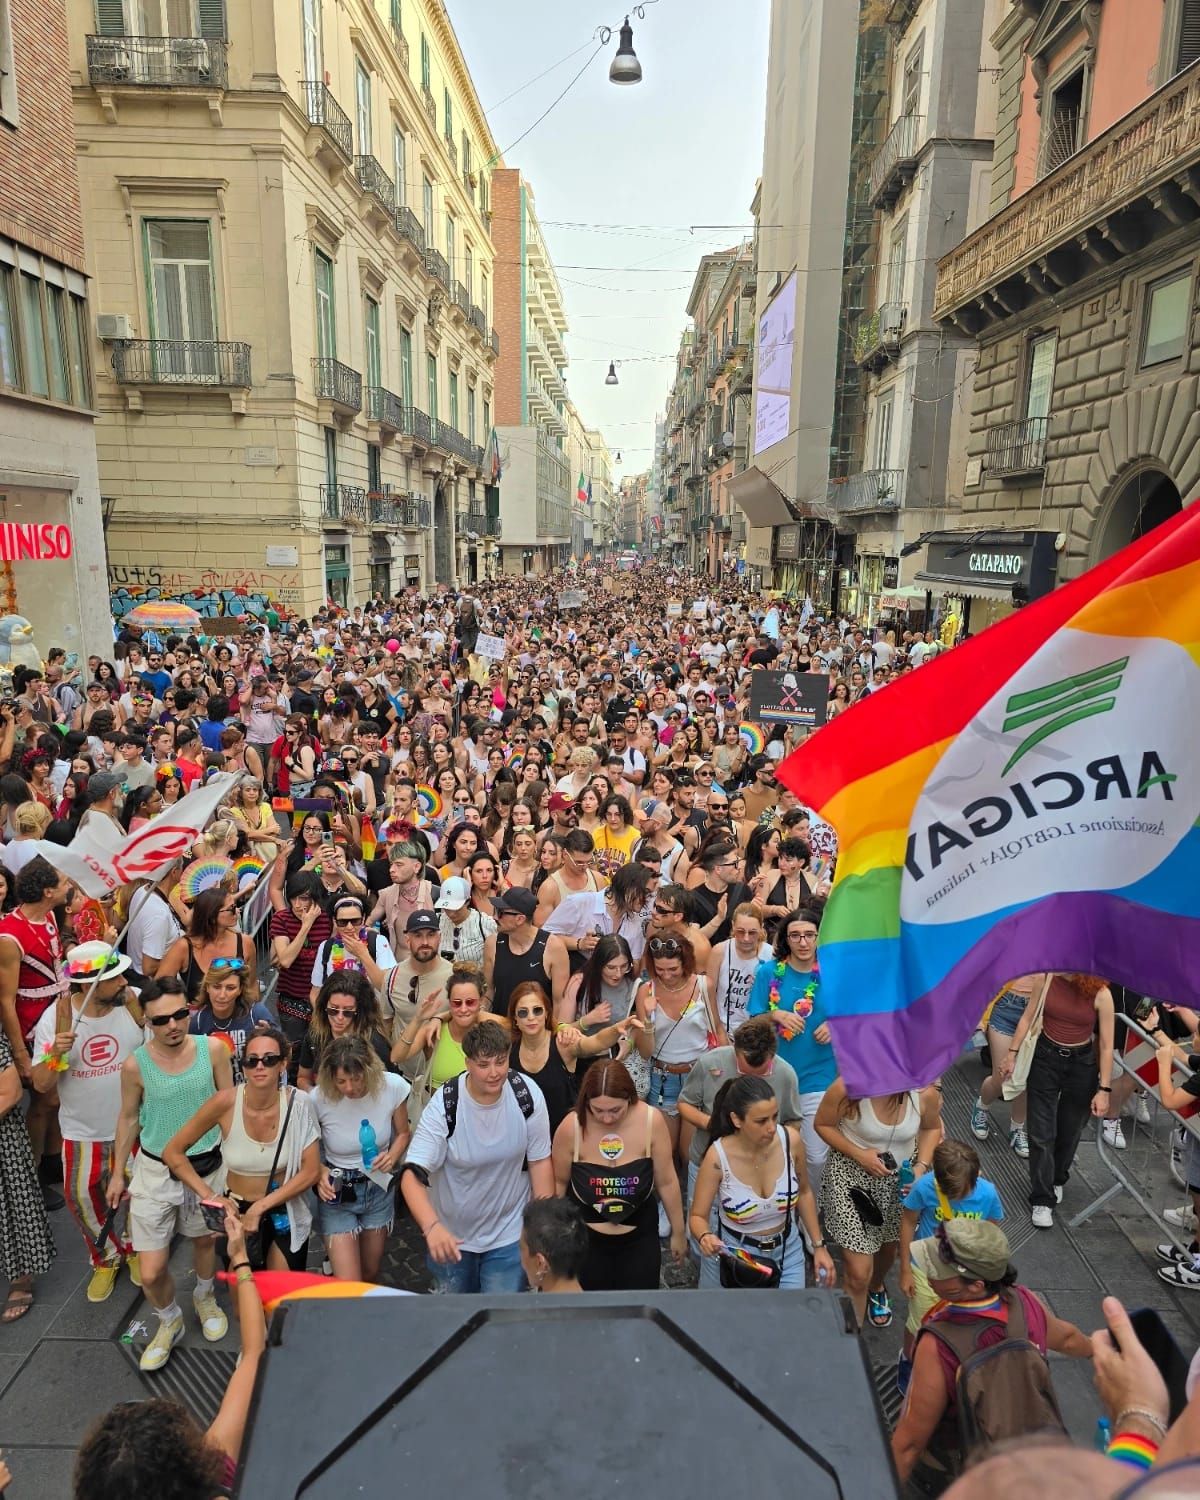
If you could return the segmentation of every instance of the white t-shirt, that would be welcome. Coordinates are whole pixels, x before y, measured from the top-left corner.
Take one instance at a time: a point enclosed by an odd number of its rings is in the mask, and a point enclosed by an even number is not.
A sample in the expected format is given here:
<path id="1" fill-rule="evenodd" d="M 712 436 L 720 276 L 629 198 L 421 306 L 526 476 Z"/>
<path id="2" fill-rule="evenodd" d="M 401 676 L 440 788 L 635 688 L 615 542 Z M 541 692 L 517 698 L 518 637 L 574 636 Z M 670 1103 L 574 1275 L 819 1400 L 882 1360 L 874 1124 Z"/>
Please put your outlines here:
<path id="1" fill-rule="evenodd" d="M 374 1096 L 352 1099 L 341 1097 L 332 1101 L 317 1087 L 306 1096 L 312 1104 L 321 1129 L 323 1158 L 328 1165 L 344 1168 L 363 1170 L 364 1165 L 359 1133 L 363 1119 L 367 1119 L 374 1129 L 379 1152 L 387 1150 L 393 1138 L 392 1114 L 409 1098 L 412 1085 L 401 1075 L 385 1074 L 380 1092 Z"/>
<path id="2" fill-rule="evenodd" d="M 121 1100 L 120 1066 L 145 1039 L 143 1030 L 122 1005 L 102 1017 L 77 1016 L 72 1027 L 77 1036 L 69 1054 L 70 1070 L 55 1075 L 59 1098 L 59 1125 L 64 1138 L 77 1142 L 114 1141 Z M 33 1055 L 37 1061 L 54 1040 L 56 1006 L 50 1005 L 35 1027 Z"/>
<path id="3" fill-rule="evenodd" d="M 143 890 L 135 893 L 130 902 L 131 915 L 123 942 L 124 949 L 137 973 L 144 974 L 144 963 L 147 956 L 153 961 L 161 960 L 172 943 L 182 935 L 182 928 L 166 899 L 152 891 Z"/>
<path id="4" fill-rule="evenodd" d="M 312 970 L 312 984 L 319 988 L 331 971 L 329 965 L 329 952 L 334 939 L 329 939 L 321 944 Z M 386 972 L 396 966 L 396 959 L 385 936 L 381 934 L 375 934 L 375 946 L 374 961 L 382 971 Z M 348 956 L 348 961 L 337 966 L 337 972 L 345 968 L 356 972 L 362 967 L 355 958 Z"/>
<path id="5" fill-rule="evenodd" d="M 430 1172 L 430 1195 L 441 1223 L 462 1241 L 461 1248 L 477 1254 L 517 1243 L 520 1237 L 523 1211 L 532 1194 L 524 1163 L 546 1160 L 551 1152 L 549 1121 L 544 1097 L 533 1079 L 525 1078 L 534 1102 L 534 1113 L 526 1121 L 512 1087 L 505 1081 L 498 1103 L 486 1107 L 473 1100 L 465 1076 L 459 1083 L 456 1129 L 449 1141 L 442 1091 L 436 1091 L 423 1113 L 405 1160 Z"/>

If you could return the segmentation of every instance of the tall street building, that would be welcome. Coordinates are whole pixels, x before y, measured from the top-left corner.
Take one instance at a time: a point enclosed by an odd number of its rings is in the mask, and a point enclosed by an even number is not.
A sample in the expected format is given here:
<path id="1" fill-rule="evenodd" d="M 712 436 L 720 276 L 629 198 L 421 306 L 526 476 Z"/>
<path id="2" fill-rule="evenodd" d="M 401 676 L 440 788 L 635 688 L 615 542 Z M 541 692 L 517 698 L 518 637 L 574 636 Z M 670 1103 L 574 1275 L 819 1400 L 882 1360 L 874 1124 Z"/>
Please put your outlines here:
<path id="1" fill-rule="evenodd" d="M 496 148 L 443 3 L 426 0 L 68 0 L 70 64 L 89 270 L 94 278 L 97 435 L 114 604 L 162 593 L 190 600 L 205 613 L 259 613 L 269 596 L 306 614 L 323 603 L 482 576 L 492 556 L 499 515 L 483 454 L 494 419 L 494 375 L 500 342 L 493 326 L 494 260 L 491 174 Z"/>
<path id="2" fill-rule="evenodd" d="M 15 659 L 30 664 L 55 645 L 82 656 L 112 654 L 95 430 L 96 376 L 93 366 L 92 321 L 75 146 L 72 135 L 66 14 L 62 0 L 8 0 L 0 6 L 0 618 L 19 614 L 33 626 L 32 634 L 0 623 L 0 671 Z"/>

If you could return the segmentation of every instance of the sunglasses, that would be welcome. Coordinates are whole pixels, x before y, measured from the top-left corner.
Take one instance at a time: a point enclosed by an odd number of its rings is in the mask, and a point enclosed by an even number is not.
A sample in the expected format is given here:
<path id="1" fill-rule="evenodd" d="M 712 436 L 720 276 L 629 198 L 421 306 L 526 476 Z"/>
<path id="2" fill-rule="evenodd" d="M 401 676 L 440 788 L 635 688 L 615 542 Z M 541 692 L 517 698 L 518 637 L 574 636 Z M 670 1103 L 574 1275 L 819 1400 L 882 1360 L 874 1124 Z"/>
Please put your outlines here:
<path id="1" fill-rule="evenodd" d="M 349 916 L 336 916 L 333 923 L 338 926 L 354 926 L 359 924 L 362 920 L 361 914 L 353 914 Z"/>
<path id="2" fill-rule="evenodd" d="M 239 972 L 245 969 L 245 961 L 239 957 L 233 958 L 215 958 L 210 965 L 211 970 Z"/>
<path id="3" fill-rule="evenodd" d="M 271 1068 L 281 1063 L 283 1059 L 283 1054 L 278 1052 L 267 1054 L 262 1054 L 251 1057 L 247 1056 L 243 1058 L 243 1070 L 254 1070 L 260 1068 Z"/>
<path id="4" fill-rule="evenodd" d="M 471 1009 L 476 1008 L 482 1003 L 477 999 L 470 999 L 472 1000 L 449 1001 L 450 1008 L 455 1009 Z"/>
<path id="5" fill-rule="evenodd" d="M 329 1006 L 327 1009 L 327 1016 L 338 1016 L 346 1018 L 354 1018 L 357 1014 L 357 1007 L 339 1007 Z"/>
<path id="6" fill-rule="evenodd" d="M 650 953 L 656 957 L 676 957 L 681 956 L 683 950 L 680 944 L 674 939 L 652 938 L 648 945 Z"/>
<path id="7" fill-rule="evenodd" d="M 161 1016 L 145 1016 L 150 1025 L 156 1028 L 161 1028 L 171 1023 L 188 1019 L 191 1013 L 186 1006 L 171 1013 Z"/>
<path id="8" fill-rule="evenodd" d="M 655 914 L 661 916 L 672 916 L 677 914 L 677 909 L 671 906 L 655 903 L 653 909 Z"/>
<path id="9" fill-rule="evenodd" d="M 525 1008 L 516 1010 L 514 1014 L 517 1019 L 526 1019 L 538 1017 L 543 1017 L 546 1013 L 544 1007 L 537 1007 L 533 1008 Z"/>

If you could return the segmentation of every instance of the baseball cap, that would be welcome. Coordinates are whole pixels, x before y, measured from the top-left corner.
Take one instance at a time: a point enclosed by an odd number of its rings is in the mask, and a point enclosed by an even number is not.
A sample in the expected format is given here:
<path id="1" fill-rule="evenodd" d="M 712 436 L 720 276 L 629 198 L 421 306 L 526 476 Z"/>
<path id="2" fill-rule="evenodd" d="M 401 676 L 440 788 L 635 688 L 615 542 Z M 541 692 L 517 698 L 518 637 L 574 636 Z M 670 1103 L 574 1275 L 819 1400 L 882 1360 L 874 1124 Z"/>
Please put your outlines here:
<path id="1" fill-rule="evenodd" d="M 470 899 L 470 885 L 464 877 L 448 877 L 442 884 L 440 895 L 435 904 L 435 910 L 457 909 L 467 905 Z"/>
<path id="2" fill-rule="evenodd" d="M 666 815 L 667 810 L 661 801 L 651 798 L 641 800 L 640 809 L 644 818 L 655 818 Z"/>
<path id="3" fill-rule="evenodd" d="M 405 932 L 409 933 L 423 931 L 440 932 L 440 921 L 433 910 L 418 910 L 410 913 L 405 926 Z"/>
<path id="4" fill-rule="evenodd" d="M 531 919 L 537 907 L 537 899 L 533 892 L 523 887 L 514 887 L 493 898 L 493 910 L 497 913 L 511 912 Z"/>
<path id="5" fill-rule="evenodd" d="M 88 780 L 86 799 L 90 804 L 106 797 L 115 789 L 123 785 L 126 778 L 126 774 L 123 769 L 119 771 L 102 771 L 95 774 Z"/>
<path id="6" fill-rule="evenodd" d="M 998 1281 L 1004 1277 L 1009 1268 L 1010 1248 L 1007 1237 L 1000 1226 L 989 1221 L 954 1218 L 940 1225 L 936 1236 L 917 1241 L 912 1247 L 912 1259 L 929 1279 L 945 1279 L 957 1273 L 971 1280 Z"/>
<path id="7" fill-rule="evenodd" d="M 565 792 L 555 790 L 550 796 L 548 803 L 548 810 L 552 814 L 573 809 L 575 799 Z"/>

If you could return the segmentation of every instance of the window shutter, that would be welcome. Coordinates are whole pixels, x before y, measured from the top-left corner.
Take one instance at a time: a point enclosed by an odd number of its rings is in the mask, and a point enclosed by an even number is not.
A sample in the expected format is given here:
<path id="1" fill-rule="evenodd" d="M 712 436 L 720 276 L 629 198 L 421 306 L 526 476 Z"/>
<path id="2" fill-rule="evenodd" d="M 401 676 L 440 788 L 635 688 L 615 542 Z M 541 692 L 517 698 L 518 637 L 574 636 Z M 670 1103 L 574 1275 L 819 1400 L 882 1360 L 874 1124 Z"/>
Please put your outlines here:
<path id="1" fill-rule="evenodd" d="M 122 36 L 128 34 L 124 11 L 123 0 L 95 0 L 95 9 L 97 34 L 104 36 Z"/>
<path id="2" fill-rule="evenodd" d="M 201 37 L 211 40 L 227 41 L 225 0 L 198 0 L 199 31 Z"/>
<path id="3" fill-rule="evenodd" d="M 1176 72 L 1181 71 L 1200 59 L 1200 0 L 1183 0 L 1180 24 L 1179 46 L 1177 57 Z"/>

